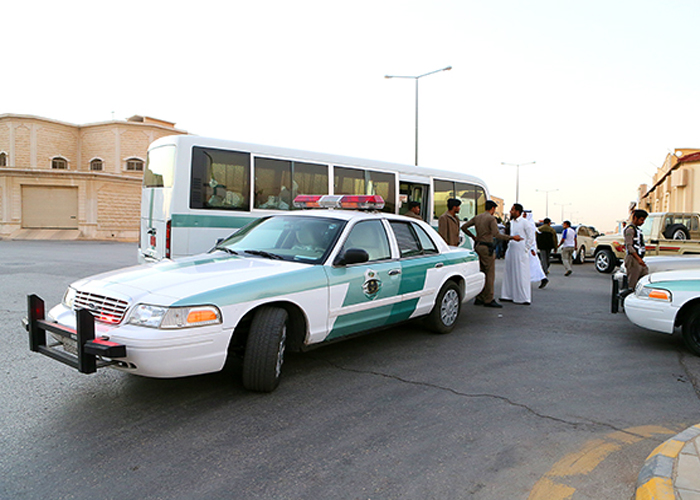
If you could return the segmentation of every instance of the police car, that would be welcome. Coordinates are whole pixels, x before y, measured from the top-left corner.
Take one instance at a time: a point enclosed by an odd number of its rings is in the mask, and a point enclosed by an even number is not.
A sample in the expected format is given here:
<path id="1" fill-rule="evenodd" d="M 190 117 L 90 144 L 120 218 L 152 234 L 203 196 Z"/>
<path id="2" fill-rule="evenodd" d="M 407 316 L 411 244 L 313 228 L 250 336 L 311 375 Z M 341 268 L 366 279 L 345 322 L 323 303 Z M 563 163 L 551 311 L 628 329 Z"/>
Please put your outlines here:
<path id="1" fill-rule="evenodd" d="M 279 383 L 285 350 L 302 351 L 309 347 L 421 317 L 429 328 L 438 333 L 448 333 L 454 328 L 463 302 L 476 296 L 483 287 L 484 281 L 475 252 L 447 246 L 434 229 L 426 223 L 397 215 L 378 212 L 384 205 L 379 196 L 300 196 L 294 201 L 298 208 L 327 208 L 323 210 L 302 210 L 260 218 L 227 238 L 208 253 L 178 260 L 142 265 L 83 279 L 70 285 L 61 303 L 44 316 L 44 303 L 36 296 L 30 296 L 27 324 L 31 348 L 88 374 L 105 365 L 145 377 L 178 377 L 220 371 L 230 356 L 242 356 L 243 385 L 252 391 L 271 392 Z M 59 342 L 47 344 L 47 332 Z"/>
<path id="2" fill-rule="evenodd" d="M 654 265 L 661 270 L 655 271 L 650 264 L 650 274 L 640 279 L 633 293 L 624 298 L 624 310 L 631 322 L 641 327 L 668 334 L 673 334 L 675 329 L 680 326 L 684 341 L 688 348 L 696 354 L 700 356 L 700 260 L 696 258 L 683 259 L 676 257 L 674 262 L 658 261 Z"/>

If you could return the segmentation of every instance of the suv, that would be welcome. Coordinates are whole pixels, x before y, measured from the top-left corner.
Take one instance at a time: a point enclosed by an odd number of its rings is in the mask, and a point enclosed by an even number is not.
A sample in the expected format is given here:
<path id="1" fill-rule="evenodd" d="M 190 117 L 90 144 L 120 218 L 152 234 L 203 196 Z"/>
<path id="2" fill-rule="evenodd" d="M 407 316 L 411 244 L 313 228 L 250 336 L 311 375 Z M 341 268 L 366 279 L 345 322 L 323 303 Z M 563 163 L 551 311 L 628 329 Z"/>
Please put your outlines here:
<path id="1" fill-rule="evenodd" d="M 641 228 L 645 241 L 647 255 L 679 255 L 700 254 L 700 214 L 688 212 L 660 212 L 658 213 L 650 213 Z M 602 273 L 611 273 L 614 269 L 624 258 L 626 253 L 623 234 L 599 236 L 595 241 L 595 268 Z"/>
<path id="2" fill-rule="evenodd" d="M 599 234 L 593 226 L 577 225 L 571 227 L 576 230 L 578 248 L 574 255 L 574 263 L 581 264 L 585 263 L 585 257 L 594 257 L 594 238 Z M 561 237 L 563 230 L 563 225 L 558 224 L 551 227 L 556 230 L 558 242 L 561 242 Z M 553 251 L 553 257 L 557 259 L 561 260 L 561 247 L 559 247 Z"/>

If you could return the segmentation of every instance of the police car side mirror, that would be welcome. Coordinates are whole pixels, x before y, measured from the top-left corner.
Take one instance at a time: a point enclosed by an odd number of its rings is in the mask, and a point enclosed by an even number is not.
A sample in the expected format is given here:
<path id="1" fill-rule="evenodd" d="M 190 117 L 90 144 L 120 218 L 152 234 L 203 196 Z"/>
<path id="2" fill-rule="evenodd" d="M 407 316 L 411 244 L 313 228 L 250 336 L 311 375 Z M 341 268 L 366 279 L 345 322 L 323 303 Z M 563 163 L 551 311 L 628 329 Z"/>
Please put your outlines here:
<path id="1" fill-rule="evenodd" d="M 366 250 L 355 248 L 351 248 L 347 250 L 335 260 L 334 265 L 342 266 L 354 264 L 367 262 L 369 260 L 369 256 Z"/>

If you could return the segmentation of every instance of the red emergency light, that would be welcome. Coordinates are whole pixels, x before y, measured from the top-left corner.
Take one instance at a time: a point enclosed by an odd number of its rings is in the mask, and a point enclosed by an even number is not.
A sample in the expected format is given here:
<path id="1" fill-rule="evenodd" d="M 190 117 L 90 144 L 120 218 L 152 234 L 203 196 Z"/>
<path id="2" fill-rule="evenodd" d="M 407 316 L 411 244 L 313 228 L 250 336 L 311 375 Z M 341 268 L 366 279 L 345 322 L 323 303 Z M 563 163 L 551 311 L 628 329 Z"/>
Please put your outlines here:
<path id="1" fill-rule="evenodd" d="M 294 198 L 294 206 L 298 208 L 326 208 L 364 210 L 381 210 L 385 205 L 383 198 L 377 195 L 301 195 Z"/>

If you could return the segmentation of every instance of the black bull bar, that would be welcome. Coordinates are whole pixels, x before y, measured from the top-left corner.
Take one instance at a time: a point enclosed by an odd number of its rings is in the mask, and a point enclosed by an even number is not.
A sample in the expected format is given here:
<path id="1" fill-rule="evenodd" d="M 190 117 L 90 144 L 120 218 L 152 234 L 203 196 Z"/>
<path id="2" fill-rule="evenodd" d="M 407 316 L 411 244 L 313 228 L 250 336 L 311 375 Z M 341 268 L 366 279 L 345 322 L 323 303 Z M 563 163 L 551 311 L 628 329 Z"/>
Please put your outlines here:
<path id="1" fill-rule="evenodd" d="M 72 329 L 53 322 L 45 321 L 45 305 L 43 300 L 35 295 L 28 295 L 28 316 L 26 320 L 26 328 L 29 334 L 29 342 L 30 350 L 44 355 L 72 367 L 85 374 L 95 373 L 97 369 L 115 363 L 111 361 L 106 361 L 97 358 L 120 358 L 126 356 L 126 346 L 109 341 L 105 338 L 95 339 L 95 327 L 93 315 L 86 309 L 76 310 L 76 330 Z M 56 345 L 47 345 L 46 332 L 74 341 L 77 345 L 77 355 L 56 348 Z"/>

